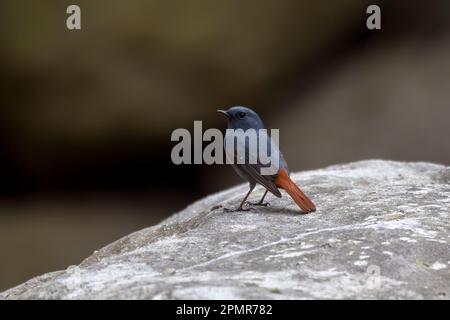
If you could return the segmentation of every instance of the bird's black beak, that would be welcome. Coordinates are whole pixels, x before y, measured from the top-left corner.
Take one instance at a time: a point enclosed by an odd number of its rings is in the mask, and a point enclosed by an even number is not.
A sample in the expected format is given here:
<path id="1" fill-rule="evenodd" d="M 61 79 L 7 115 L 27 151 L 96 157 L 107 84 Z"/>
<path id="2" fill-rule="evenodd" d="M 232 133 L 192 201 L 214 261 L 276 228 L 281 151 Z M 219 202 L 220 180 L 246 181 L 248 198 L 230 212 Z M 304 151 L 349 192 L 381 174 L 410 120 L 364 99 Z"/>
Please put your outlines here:
<path id="1" fill-rule="evenodd" d="M 218 113 L 222 113 L 225 117 L 229 118 L 229 115 L 227 111 L 221 110 L 217 110 Z"/>

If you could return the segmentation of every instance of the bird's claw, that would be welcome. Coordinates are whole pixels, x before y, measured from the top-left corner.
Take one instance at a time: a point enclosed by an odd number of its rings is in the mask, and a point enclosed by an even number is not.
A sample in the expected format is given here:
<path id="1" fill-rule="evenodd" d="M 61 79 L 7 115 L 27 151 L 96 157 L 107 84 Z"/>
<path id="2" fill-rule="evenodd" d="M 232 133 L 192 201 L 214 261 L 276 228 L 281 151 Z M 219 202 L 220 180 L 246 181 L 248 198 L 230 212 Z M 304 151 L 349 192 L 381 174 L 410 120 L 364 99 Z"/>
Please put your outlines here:
<path id="1" fill-rule="evenodd" d="M 251 205 L 256 206 L 261 206 L 265 207 L 269 206 L 269 203 L 267 202 L 264 203 L 260 202 L 253 202 L 255 203 L 251 202 L 247 202 Z"/>
<path id="2" fill-rule="evenodd" d="M 224 207 L 223 209 L 225 213 L 226 211 L 227 213 L 236 212 L 242 212 L 249 211 L 252 209 L 250 208 L 240 208 L 232 209 Z"/>

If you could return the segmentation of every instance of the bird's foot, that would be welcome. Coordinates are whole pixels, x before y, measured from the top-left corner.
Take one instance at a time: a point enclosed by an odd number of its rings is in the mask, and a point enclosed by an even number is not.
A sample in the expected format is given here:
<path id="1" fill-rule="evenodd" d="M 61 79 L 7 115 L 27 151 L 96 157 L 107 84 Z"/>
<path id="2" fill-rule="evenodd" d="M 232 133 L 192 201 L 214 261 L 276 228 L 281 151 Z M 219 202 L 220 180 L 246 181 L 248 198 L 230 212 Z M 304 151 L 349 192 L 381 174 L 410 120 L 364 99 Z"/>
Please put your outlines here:
<path id="1" fill-rule="evenodd" d="M 243 208 L 241 207 L 234 209 L 224 207 L 223 209 L 225 213 L 226 211 L 227 213 L 236 212 L 243 212 L 251 210 L 251 208 Z"/>
<path id="2" fill-rule="evenodd" d="M 264 202 L 248 202 L 250 205 L 255 206 L 262 206 L 266 207 L 270 205 L 269 204 L 268 202 L 262 203 Z"/>

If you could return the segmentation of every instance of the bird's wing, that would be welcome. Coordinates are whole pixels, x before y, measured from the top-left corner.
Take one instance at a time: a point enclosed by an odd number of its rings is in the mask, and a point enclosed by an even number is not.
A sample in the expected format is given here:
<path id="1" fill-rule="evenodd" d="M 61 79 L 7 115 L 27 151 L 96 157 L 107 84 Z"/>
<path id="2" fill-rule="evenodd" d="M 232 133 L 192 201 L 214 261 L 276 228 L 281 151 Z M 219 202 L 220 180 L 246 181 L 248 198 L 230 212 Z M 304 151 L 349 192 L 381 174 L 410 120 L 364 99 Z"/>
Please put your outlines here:
<path id="1" fill-rule="evenodd" d="M 261 166 L 257 164 L 235 164 L 236 167 L 244 173 L 263 186 L 276 196 L 280 198 L 281 194 L 274 182 L 273 180 L 273 176 L 266 175 L 262 175 L 260 174 L 260 170 Z"/>
<path id="2" fill-rule="evenodd" d="M 265 167 L 259 160 L 258 154 L 249 154 L 253 151 L 250 151 L 247 147 L 245 157 L 245 164 L 240 164 L 237 160 L 240 156 L 241 160 L 244 155 L 238 155 L 239 147 L 246 147 L 241 144 L 245 141 L 236 138 L 235 143 L 234 154 L 230 157 L 234 157 L 235 165 L 242 173 L 263 186 L 276 196 L 281 198 L 281 194 L 274 182 L 276 178 L 276 175 L 262 175 L 260 169 Z M 273 149 L 272 142 L 271 140 L 267 140 L 268 148 Z M 251 163 L 250 159 L 256 160 L 256 163 Z M 231 139 L 226 141 L 226 143 L 230 142 L 233 143 Z"/>

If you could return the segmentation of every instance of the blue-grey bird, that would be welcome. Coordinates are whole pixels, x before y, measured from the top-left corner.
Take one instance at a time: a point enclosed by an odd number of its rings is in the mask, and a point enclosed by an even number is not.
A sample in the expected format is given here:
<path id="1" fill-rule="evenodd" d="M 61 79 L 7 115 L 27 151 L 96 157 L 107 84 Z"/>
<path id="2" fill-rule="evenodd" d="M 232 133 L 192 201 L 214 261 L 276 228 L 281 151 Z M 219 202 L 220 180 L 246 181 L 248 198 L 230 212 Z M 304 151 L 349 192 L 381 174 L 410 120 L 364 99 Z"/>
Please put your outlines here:
<path id="1" fill-rule="evenodd" d="M 248 181 L 250 189 L 240 204 L 237 210 L 242 210 L 244 203 L 255 187 L 257 183 L 266 188 L 265 192 L 258 204 L 262 205 L 265 197 L 268 191 L 280 198 L 281 194 L 279 188 L 284 189 L 304 212 L 314 212 L 316 208 L 312 201 L 306 196 L 289 176 L 289 170 L 286 161 L 276 145 L 269 136 L 267 139 L 267 149 L 269 152 L 277 152 L 279 156 L 279 162 L 278 173 L 271 175 L 262 175 L 260 169 L 268 166 L 261 163 L 259 156 L 259 152 L 255 155 L 250 153 L 256 151 L 245 144 L 245 163 L 239 164 L 237 160 L 238 155 L 235 151 L 232 166 L 241 178 Z M 264 125 L 261 119 L 256 112 L 248 108 L 240 106 L 234 106 L 227 110 L 216 110 L 226 116 L 228 123 L 228 129 L 241 129 L 245 131 L 249 129 L 255 129 L 258 133 L 260 129 L 264 129 Z M 224 144 L 226 146 L 231 143 L 235 144 L 236 139 L 231 140 L 225 136 Z M 256 159 L 256 163 L 250 163 L 249 158 Z M 259 135 L 258 137 L 258 145 L 259 143 Z"/>

